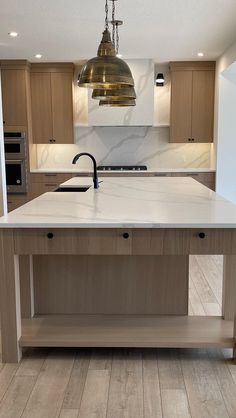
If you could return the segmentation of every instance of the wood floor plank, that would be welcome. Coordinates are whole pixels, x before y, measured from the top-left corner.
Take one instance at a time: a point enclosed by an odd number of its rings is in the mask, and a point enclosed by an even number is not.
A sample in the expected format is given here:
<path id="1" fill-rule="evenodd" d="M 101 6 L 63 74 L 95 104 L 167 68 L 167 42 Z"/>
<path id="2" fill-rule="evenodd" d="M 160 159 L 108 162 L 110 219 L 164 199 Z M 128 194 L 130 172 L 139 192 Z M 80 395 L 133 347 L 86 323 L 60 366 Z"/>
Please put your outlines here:
<path id="1" fill-rule="evenodd" d="M 233 354 L 233 350 L 231 349 L 223 349 L 221 350 L 226 361 L 227 366 L 231 374 L 233 380 L 236 385 L 236 364 L 232 358 Z"/>
<path id="2" fill-rule="evenodd" d="M 236 386 L 222 353 L 221 350 L 208 350 L 208 354 L 215 373 L 216 377 L 218 383 L 230 418 L 236 418 Z"/>
<path id="3" fill-rule="evenodd" d="M 28 400 L 31 392 L 36 381 L 35 377 L 23 376 L 17 376 L 13 378 L 12 382 L 3 399 L 0 406 L 0 418 L 20 418 Z"/>
<path id="4" fill-rule="evenodd" d="M 205 278 L 213 292 L 218 302 L 218 303 L 222 304 L 222 278 L 219 273 L 219 270 L 215 268 L 215 263 L 210 256 L 197 256 L 196 260 L 200 270 L 201 270 Z"/>
<path id="5" fill-rule="evenodd" d="M 27 352 L 27 353 L 23 358 L 19 367 L 16 373 L 16 376 L 27 376 L 31 377 L 38 376 L 39 373 L 45 361 L 48 354 L 48 351 L 45 349 L 32 349 Z"/>
<path id="6" fill-rule="evenodd" d="M 110 370 L 88 370 L 85 386 L 80 406 L 78 418 L 106 418 L 107 407 L 109 386 L 110 378 Z"/>
<path id="7" fill-rule="evenodd" d="M 112 364 L 112 350 L 110 349 L 97 349 L 92 351 L 89 366 L 89 370 L 111 370 Z"/>
<path id="8" fill-rule="evenodd" d="M 111 376 L 109 394 L 107 414 L 107 418 L 143 418 L 143 395 L 142 372 L 142 362 L 141 351 L 135 350 L 129 350 L 115 351 L 113 357 Z"/>
<path id="9" fill-rule="evenodd" d="M 189 409 L 187 396 L 185 390 L 177 389 L 163 389 L 165 390 L 161 390 L 162 403 L 163 411 L 163 418 L 191 418 L 190 410 Z"/>
<path id="10" fill-rule="evenodd" d="M 22 417 L 27 418 L 51 418 L 58 417 L 62 404 L 65 392 L 73 366 L 75 354 L 70 350 L 65 351 L 61 350 L 50 353 L 44 364 L 43 368 L 40 372 Z"/>
<path id="11" fill-rule="evenodd" d="M 199 315 L 197 316 L 205 315 L 204 309 L 202 303 L 198 294 L 195 287 L 194 283 L 192 282 L 190 287 L 189 290 L 189 296 L 194 315 Z"/>
<path id="12" fill-rule="evenodd" d="M 162 418 L 161 396 L 160 391 L 160 386 L 158 370 L 157 363 L 157 355 L 156 350 L 145 350 L 143 353 L 143 385 L 144 407 L 144 418 Z"/>
<path id="13" fill-rule="evenodd" d="M 220 277 L 222 277 L 223 271 L 223 257 L 225 256 L 221 255 L 212 255 L 211 257 L 214 263 L 218 269 Z"/>
<path id="14" fill-rule="evenodd" d="M 77 418 L 78 416 L 79 411 L 76 409 L 62 409 L 60 414 L 59 418 Z"/>
<path id="15" fill-rule="evenodd" d="M 223 398 L 218 383 L 217 383 L 212 364 L 207 355 L 207 350 L 181 350 L 181 361 L 184 379 L 192 418 L 229 418 Z"/>
<path id="16" fill-rule="evenodd" d="M 209 316 L 220 316 L 222 315 L 221 311 L 221 307 L 219 303 L 215 302 L 217 303 L 203 303 L 203 307 L 206 315 Z"/>
<path id="17" fill-rule="evenodd" d="M 19 364 L 13 364 L 5 364 L 2 369 L 0 373 L 0 401 L 1 401 L 12 380 L 15 375 L 17 370 L 19 366 Z"/>
<path id="18" fill-rule="evenodd" d="M 165 350 L 159 350 L 157 355 L 158 361 L 158 365 L 160 384 L 161 389 L 185 389 L 185 386 L 183 376 L 179 354 L 178 350 L 171 349 Z"/>
<path id="19" fill-rule="evenodd" d="M 190 315 L 194 315 L 194 311 L 192 305 L 191 300 L 189 300 L 188 314 Z"/>
<path id="20" fill-rule="evenodd" d="M 84 389 L 88 371 L 90 360 L 91 353 L 90 350 L 78 350 L 71 374 L 65 393 L 63 404 L 63 409 L 80 409 L 81 401 Z"/>
<path id="21" fill-rule="evenodd" d="M 197 292 L 199 296 L 202 303 L 213 303 L 217 302 L 216 298 L 205 277 L 201 270 L 197 261 L 197 256 L 191 256 L 190 259 L 190 276 L 195 286 Z"/>

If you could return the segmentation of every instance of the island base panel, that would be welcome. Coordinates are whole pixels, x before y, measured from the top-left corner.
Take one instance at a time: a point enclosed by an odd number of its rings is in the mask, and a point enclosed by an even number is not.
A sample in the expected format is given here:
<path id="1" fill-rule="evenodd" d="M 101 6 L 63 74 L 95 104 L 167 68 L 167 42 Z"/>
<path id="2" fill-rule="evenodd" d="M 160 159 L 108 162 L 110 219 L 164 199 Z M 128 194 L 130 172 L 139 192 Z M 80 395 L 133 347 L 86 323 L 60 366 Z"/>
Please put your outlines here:
<path id="1" fill-rule="evenodd" d="M 34 274 L 35 314 L 159 314 L 186 315 L 188 311 L 188 283 L 189 267 L 188 256 L 117 256 L 55 255 L 48 256 L 33 256 Z"/>
<path id="2" fill-rule="evenodd" d="M 22 336 L 19 343 L 23 347 L 85 347 L 170 347 L 181 348 L 225 347 L 234 348 L 233 327 L 233 321 L 228 321 L 224 320 L 220 317 L 194 316 L 175 316 L 119 315 L 68 315 L 64 316 L 52 315 L 47 316 L 39 316 L 32 319 L 26 319 L 22 321 Z"/>

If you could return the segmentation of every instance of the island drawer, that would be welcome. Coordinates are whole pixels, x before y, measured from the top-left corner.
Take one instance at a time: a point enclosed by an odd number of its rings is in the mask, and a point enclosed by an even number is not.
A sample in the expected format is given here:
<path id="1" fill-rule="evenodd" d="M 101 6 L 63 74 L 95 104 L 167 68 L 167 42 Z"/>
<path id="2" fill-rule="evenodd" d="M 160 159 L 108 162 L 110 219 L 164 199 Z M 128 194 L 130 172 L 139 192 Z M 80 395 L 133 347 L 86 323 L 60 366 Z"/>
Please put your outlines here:
<path id="1" fill-rule="evenodd" d="M 62 183 L 68 180 L 74 176 L 76 176 L 76 172 L 73 176 L 73 173 L 32 173 L 31 172 L 30 177 L 31 182 L 36 183 Z"/>
<path id="2" fill-rule="evenodd" d="M 133 230 L 132 241 L 132 254 L 165 255 L 203 254 L 236 254 L 236 230 L 232 229 L 188 229 L 180 228 L 178 229 L 137 229 Z"/>
<path id="3" fill-rule="evenodd" d="M 39 229 L 20 229 L 14 231 L 14 241 L 15 253 L 20 255 L 29 254 L 64 254 L 107 255 L 129 255 L 132 251 L 132 244 L 131 231 L 127 229 L 77 229 L 41 228 Z"/>

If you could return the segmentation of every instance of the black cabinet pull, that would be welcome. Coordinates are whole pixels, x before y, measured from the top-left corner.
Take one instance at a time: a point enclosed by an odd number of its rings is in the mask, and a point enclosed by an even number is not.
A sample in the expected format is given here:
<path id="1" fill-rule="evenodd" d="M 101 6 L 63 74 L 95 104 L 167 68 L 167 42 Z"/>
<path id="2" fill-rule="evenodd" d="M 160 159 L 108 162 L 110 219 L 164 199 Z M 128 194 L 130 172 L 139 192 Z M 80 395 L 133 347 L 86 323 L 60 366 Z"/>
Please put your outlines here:
<path id="1" fill-rule="evenodd" d="M 191 138 L 188 138 L 188 141 L 191 141 Z"/>
<path id="2" fill-rule="evenodd" d="M 53 239 L 54 235 L 52 232 L 49 232 L 47 235 L 48 239 Z"/>
<path id="3" fill-rule="evenodd" d="M 129 237 L 129 233 L 125 232 L 127 233 L 123 233 L 123 237 L 124 239 L 128 239 Z"/>
<path id="4" fill-rule="evenodd" d="M 199 234 L 199 238 L 204 239 L 206 235 L 204 232 L 200 232 Z"/>
<path id="5" fill-rule="evenodd" d="M 194 138 L 192 138 L 192 141 L 194 141 Z"/>
<path id="6" fill-rule="evenodd" d="M 5 120 L 3 120 L 3 124 L 5 124 Z"/>

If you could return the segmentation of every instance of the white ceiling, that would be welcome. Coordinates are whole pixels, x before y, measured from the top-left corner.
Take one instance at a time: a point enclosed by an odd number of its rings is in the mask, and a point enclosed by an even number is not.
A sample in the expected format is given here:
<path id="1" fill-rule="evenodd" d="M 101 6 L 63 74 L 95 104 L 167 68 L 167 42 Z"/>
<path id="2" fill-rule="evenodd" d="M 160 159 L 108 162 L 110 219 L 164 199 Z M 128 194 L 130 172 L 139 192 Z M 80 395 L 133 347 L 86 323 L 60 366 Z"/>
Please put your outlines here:
<path id="1" fill-rule="evenodd" d="M 116 2 L 117 8 L 117 18 L 124 19 L 124 25 L 120 30 L 120 50 L 124 58 L 153 58 L 158 62 L 166 62 L 172 60 L 179 60 L 198 59 L 197 52 L 202 50 L 205 54 L 204 59 L 215 59 L 236 40 L 235 24 L 236 20 L 236 0 L 120 0 Z M 43 53 L 43 61 L 71 61 L 75 62 L 95 55 L 103 27 L 104 15 L 104 0 L 0 0 L 0 59 L 27 59 L 35 62 L 34 54 Z M 19 31 L 19 36 L 13 39 L 8 36 L 9 31 Z"/>

